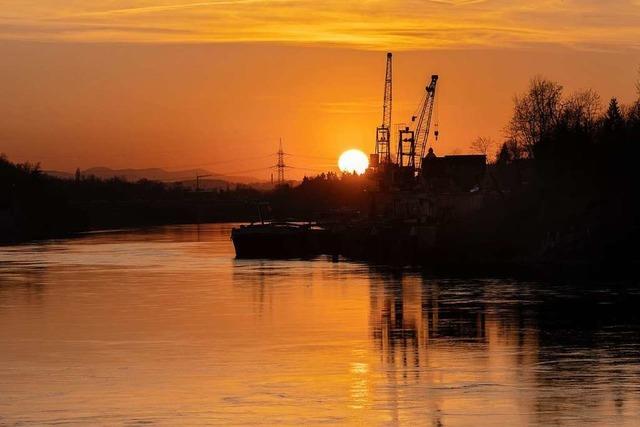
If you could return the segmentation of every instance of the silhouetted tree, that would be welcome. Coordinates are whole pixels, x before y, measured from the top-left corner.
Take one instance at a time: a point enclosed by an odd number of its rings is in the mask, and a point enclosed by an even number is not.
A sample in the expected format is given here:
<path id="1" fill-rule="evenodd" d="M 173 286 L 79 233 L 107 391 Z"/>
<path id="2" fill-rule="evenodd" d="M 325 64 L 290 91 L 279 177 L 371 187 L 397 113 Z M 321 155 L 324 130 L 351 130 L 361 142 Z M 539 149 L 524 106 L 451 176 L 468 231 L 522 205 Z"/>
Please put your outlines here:
<path id="1" fill-rule="evenodd" d="M 507 127 L 507 133 L 510 140 L 523 149 L 526 154 L 533 158 L 535 145 L 541 141 L 551 130 L 557 124 L 562 112 L 562 86 L 556 83 L 538 76 L 531 80 L 528 92 L 520 96 L 516 96 L 514 100 L 514 113 Z"/>
<path id="2" fill-rule="evenodd" d="M 470 143 L 470 149 L 474 152 L 479 154 L 483 154 L 488 156 L 490 151 L 494 147 L 494 142 L 492 138 L 488 137 L 479 136 Z"/>
<path id="3" fill-rule="evenodd" d="M 562 125 L 576 129 L 593 130 L 595 126 L 601 109 L 600 101 L 600 97 L 593 89 L 573 93 L 567 100 L 562 103 L 559 120 Z"/>
<path id="4" fill-rule="evenodd" d="M 524 157 L 526 150 L 522 144 L 518 141 L 514 139 L 510 139 L 505 142 L 510 155 L 511 160 L 518 160 Z"/>
<path id="5" fill-rule="evenodd" d="M 624 124 L 624 118 L 621 110 L 617 100 L 615 97 L 611 98 L 611 99 L 603 120 L 603 124 L 606 130 L 611 131 L 615 131 L 621 128 Z"/>
<path id="6" fill-rule="evenodd" d="M 509 150 L 507 143 L 506 142 L 502 144 L 501 144 L 499 149 L 496 155 L 496 163 L 500 165 L 506 165 L 510 163 L 512 159 Z"/>

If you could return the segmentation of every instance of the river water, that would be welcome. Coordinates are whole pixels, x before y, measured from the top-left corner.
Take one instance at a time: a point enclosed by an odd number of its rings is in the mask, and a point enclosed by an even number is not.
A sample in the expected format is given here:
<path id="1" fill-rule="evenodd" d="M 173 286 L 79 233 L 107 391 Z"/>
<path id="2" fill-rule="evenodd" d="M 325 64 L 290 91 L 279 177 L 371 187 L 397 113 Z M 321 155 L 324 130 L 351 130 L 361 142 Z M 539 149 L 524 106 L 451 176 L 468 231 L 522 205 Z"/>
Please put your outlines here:
<path id="1" fill-rule="evenodd" d="M 259 424 L 296 425 L 335 424 L 459 426 L 498 425 L 640 425 L 640 288 L 626 284 L 545 283 L 498 279 L 436 279 L 409 272 L 393 272 L 363 264 L 321 258 L 310 261 L 235 260 L 229 236 L 231 225 L 195 225 L 90 234 L 80 238 L 0 248 L 0 425 L 162 425 Z"/>

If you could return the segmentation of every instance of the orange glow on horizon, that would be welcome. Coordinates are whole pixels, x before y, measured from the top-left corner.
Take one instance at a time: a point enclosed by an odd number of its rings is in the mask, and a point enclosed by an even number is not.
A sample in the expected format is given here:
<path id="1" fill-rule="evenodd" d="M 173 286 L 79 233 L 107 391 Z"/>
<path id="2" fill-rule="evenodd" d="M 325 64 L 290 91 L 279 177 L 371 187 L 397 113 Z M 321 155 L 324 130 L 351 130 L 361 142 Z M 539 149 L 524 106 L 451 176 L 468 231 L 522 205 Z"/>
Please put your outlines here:
<path id="1" fill-rule="evenodd" d="M 43 169 L 68 171 L 103 166 L 119 169 L 156 167 L 171 170 L 201 168 L 214 173 L 268 180 L 281 136 L 284 142 L 290 179 L 336 170 L 335 158 L 347 145 L 369 153 L 375 148 L 375 129 L 380 123 L 386 49 L 398 52 L 394 59 L 393 125 L 410 122 L 430 73 L 441 75 L 436 103 L 441 137 L 435 148 L 437 155 L 468 151 L 471 140 L 482 135 L 501 142 L 511 111 L 513 96 L 525 89 L 529 79 L 539 73 L 564 85 L 567 91 L 593 87 L 605 100 L 613 95 L 628 103 L 634 95 L 637 65 L 636 45 L 640 35 L 640 10 L 630 2 L 613 8 L 591 2 L 545 0 L 534 5 L 495 3 L 479 0 L 445 0 L 434 2 L 376 0 L 360 3 L 268 0 L 138 0 L 77 2 L 44 0 L 33 2 L 9 0 L 0 5 L 0 56 L 8 59 L 0 65 L 2 88 L 0 150 L 13 161 L 41 162 Z M 592 17 L 586 25 L 584 13 Z"/>

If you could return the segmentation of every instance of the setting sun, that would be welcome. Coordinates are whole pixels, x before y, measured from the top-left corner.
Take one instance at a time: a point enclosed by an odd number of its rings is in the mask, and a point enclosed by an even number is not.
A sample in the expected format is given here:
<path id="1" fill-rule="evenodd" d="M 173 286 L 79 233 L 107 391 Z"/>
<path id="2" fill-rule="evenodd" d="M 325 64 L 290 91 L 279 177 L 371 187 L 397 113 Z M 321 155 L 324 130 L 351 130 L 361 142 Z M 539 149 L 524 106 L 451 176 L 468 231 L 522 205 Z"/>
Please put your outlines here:
<path id="1" fill-rule="evenodd" d="M 355 149 L 351 149 L 342 153 L 339 158 L 338 163 L 339 169 L 343 172 L 362 174 L 364 173 L 368 166 L 369 162 L 366 154 L 360 150 Z"/>

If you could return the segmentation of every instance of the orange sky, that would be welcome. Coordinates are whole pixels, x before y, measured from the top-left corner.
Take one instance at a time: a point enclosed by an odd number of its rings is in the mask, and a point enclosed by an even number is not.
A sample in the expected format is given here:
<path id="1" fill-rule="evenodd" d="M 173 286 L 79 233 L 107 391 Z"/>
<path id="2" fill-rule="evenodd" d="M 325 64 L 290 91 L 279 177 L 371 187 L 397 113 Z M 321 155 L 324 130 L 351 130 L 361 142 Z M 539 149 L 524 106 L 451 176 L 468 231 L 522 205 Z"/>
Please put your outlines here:
<path id="1" fill-rule="evenodd" d="M 308 168 L 307 174 L 334 166 L 339 153 L 351 147 L 372 151 L 376 126 L 380 120 L 385 51 L 394 51 L 394 122 L 406 122 L 419 102 L 428 75 L 439 72 L 438 106 L 441 138 L 436 152 L 466 151 L 471 139 L 481 134 L 498 139 L 509 116 L 513 95 L 525 89 L 529 78 L 538 73 L 561 82 L 569 90 L 593 87 L 605 98 L 615 95 L 628 102 L 635 94 L 634 84 L 640 59 L 640 1 L 550 0 L 523 2 L 468 0 L 369 0 L 360 2 L 295 0 L 142 1 L 0 0 L 0 150 L 16 161 L 41 161 L 44 168 L 69 170 L 94 166 L 178 168 L 200 166 L 219 172 L 268 177 L 270 172 L 263 168 L 276 161 L 265 156 L 275 151 L 281 135 L 293 166 Z M 292 168 L 289 176 L 300 177 L 306 170 Z"/>

